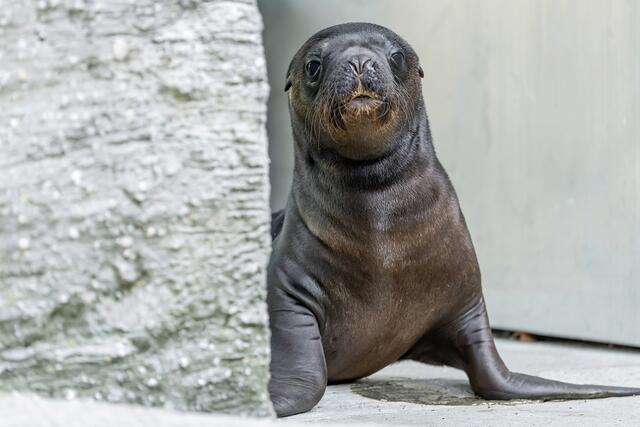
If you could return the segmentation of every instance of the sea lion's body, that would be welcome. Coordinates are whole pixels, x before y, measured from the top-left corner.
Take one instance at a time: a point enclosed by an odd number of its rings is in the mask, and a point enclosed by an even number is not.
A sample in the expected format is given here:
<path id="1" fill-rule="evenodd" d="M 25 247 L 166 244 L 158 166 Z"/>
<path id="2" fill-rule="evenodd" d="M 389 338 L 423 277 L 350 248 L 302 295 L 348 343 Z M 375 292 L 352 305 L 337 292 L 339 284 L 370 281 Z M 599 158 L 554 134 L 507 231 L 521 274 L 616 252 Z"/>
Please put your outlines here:
<path id="1" fill-rule="evenodd" d="M 292 190 L 285 210 L 273 215 L 273 251 L 268 270 L 268 298 L 272 335 L 272 378 L 269 389 L 278 415 L 289 415 L 310 409 L 321 397 L 327 383 L 352 380 L 366 376 L 402 358 L 453 366 L 466 370 L 475 393 L 494 399 L 592 397 L 640 393 L 637 389 L 572 385 L 509 372 L 495 350 L 482 295 L 480 273 L 474 250 L 452 183 L 435 155 L 419 83 L 421 71 L 411 47 L 389 30 L 369 24 L 347 24 L 322 31 L 307 42 L 295 57 L 289 72 L 290 101 L 296 157 Z M 392 58 L 387 66 L 383 62 L 399 48 L 403 53 L 402 61 Z M 350 92 L 369 94 L 372 98 L 350 96 Z M 334 106 L 326 104 L 337 98 L 344 99 Z M 319 119 L 331 122 L 314 127 Z M 325 111 L 318 120 L 314 110 Z"/>
<path id="2" fill-rule="evenodd" d="M 410 164 L 388 182 L 372 191 L 357 185 L 353 187 L 329 185 L 340 176 L 326 177 L 311 174 L 298 177 L 295 194 L 286 210 L 283 234 L 275 240 L 276 254 L 285 257 L 296 254 L 287 260 L 303 277 L 295 277 L 301 282 L 315 282 L 322 291 L 324 323 L 320 329 L 330 382 L 354 379 L 370 374 L 399 359 L 432 327 L 450 321 L 450 314 L 471 304 L 473 299 L 481 296 L 480 277 L 473 248 L 452 187 L 439 163 L 432 159 L 428 144 L 416 144 L 411 153 L 402 154 L 411 158 Z M 415 141 L 425 141 L 425 135 L 419 135 Z M 330 207 L 331 213 L 323 212 L 324 205 Z"/>

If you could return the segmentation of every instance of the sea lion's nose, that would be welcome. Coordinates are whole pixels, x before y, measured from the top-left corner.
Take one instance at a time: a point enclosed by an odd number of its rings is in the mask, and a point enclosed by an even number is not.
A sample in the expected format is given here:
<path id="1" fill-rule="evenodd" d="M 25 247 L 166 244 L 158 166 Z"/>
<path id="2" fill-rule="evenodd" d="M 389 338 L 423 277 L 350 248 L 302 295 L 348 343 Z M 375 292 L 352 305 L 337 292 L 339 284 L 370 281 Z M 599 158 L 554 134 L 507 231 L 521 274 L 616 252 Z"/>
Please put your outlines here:
<path id="1" fill-rule="evenodd" d="M 354 72 L 358 76 L 363 74 L 365 70 L 371 66 L 371 58 L 369 55 L 359 54 L 360 55 L 355 55 L 350 58 L 348 62 L 351 68 Z"/>

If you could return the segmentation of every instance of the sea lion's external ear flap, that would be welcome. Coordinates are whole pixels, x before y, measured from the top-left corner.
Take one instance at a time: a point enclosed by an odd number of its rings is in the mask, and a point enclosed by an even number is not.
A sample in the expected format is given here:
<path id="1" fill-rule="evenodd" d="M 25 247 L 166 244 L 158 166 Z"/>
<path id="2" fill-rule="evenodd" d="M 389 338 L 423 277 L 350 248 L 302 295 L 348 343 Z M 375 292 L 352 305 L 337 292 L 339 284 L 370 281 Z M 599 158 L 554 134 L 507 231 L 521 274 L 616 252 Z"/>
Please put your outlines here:
<path id="1" fill-rule="evenodd" d="M 424 78 L 424 72 L 421 66 L 418 66 L 418 72 L 420 77 L 423 78 Z"/>
<path id="2" fill-rule="evenodd" d="M 292 86 L 291 75 L 291 71 L 293 64 L 293 60 L 292 60 L 289 65 L 287 70 L 286 77 L 286 81 L 284 91 L 287 92 L 290 88 Z"/>

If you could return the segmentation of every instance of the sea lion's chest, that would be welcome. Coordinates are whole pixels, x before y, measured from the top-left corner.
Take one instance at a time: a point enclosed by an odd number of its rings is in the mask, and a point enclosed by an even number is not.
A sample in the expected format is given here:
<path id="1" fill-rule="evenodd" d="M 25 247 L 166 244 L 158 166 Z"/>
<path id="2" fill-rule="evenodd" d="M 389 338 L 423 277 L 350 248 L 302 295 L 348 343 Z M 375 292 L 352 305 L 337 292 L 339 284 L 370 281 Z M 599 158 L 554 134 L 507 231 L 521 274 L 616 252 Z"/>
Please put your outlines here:
<path id="1" fill-rule="evenodd" d="M 296 217 L 290 221 L 291 232 L 285 240 L 291 247 L 286 251 L 299 262 L 298 271 L 304 272 L 306 282 L 319 289 L 323 297 L 323 314 L 320 327 L 330 381 L 358 378 L 371 373 L 395 361 L 432 327 L 442 321 L 465 296 L 472 294 L 464 287 L 479 285 L 479 279 L 467 280 L 477 273 L 477 264 L 469 236 L 453 190 L 442 172 L 432 171 L 405 176 L 397 185 L 371 190 L 343 190 L 338 184 L 327 186 L 335 192 L 311 191 L 299 195 L 294 205 Z"/>
<path id="2" fill-rule="evenodd" d="M 455 304 L 459 304 L 458 297 L 463 294 L 464 277 L 476 269 L 475 258 L 469 254 L 466 232 L 442 220 L 435 228 L 433 224 L 416 224 L 406 229 L 397 229 L 380 232 L 369 230 L 366 238 L 352 241 L 349 246 L 336 246 L 328 249 L 327 264 L 323 275 L 317 276 L 327 296 L 326 322 L 323 339 L 330 379 L 336 380 L 357 378 L 374 372 L 401 357 L 425 331 L 442 320 Z"/>

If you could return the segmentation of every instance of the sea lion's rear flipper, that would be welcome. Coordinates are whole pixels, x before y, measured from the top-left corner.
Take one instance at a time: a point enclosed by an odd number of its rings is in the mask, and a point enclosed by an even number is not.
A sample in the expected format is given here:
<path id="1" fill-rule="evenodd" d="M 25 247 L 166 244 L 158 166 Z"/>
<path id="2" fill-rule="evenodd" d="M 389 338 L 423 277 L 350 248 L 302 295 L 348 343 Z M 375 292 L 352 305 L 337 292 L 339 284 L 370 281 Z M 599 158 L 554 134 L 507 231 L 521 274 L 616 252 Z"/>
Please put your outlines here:
<path id="1" fill-rule="evenodd" d="M 440 363 L 460 368 L 466 372 L 474 392 L 485 399 L 496 400 L 524 399 L 543 400 L 581 399 L 640 395 L 640 388 L 618 387 L 614 386 L 571 384 L 513 372 L 509 370 L 497 352 L 490 328 L 484 300 L 480 300 L 462 315 L 435 334 L 426 338 L 404 357 L 429 363 Z"/>
<path id="2" fill-rule="evenodd" d="M 292 415 L 308 411 L 318 402 L 324 393 L 327 383 L 327 371 L 318 324 L 315 315 L 303 304 L 288 293 L 277 287 L 270 287 L 268 297 L 271 334 L 271 378 L 269 384 L 269 392 L 276 414 L 280 417 Z"/>

